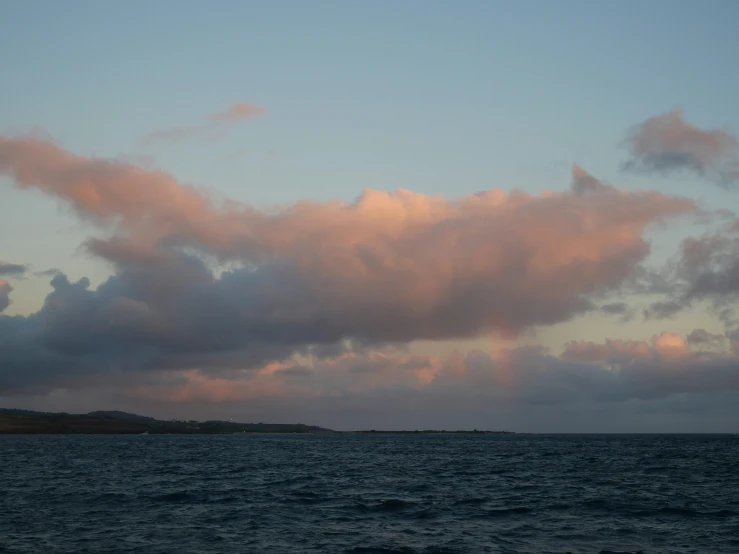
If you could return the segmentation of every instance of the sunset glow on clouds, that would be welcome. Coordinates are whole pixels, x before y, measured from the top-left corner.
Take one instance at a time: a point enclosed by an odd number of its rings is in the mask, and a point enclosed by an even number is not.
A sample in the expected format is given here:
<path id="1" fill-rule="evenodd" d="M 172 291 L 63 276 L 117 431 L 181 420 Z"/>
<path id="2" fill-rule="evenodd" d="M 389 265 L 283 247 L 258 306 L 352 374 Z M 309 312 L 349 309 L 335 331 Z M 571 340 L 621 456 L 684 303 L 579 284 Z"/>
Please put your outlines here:
<path id="1" fill-rule="evenodd" d="M 739 145 L 728 115 L 671 107 L 680 96 L 621 109 L 589 126 L 596 103 L 584 103 L 560 122 L 559 111 L 522 100 L 514 122 L 475 94 L 478 66 L 454 65 L 465 84 L 437 91 L 393 73 L 408 89 L 372 89 L 383 67 L 366 66 L 369 82 L 332 48 L 342 69 L 315 91 L 299 71 L 270 73 L 269 65 L 231 90 L 222 79 L 217 96 L 205 82 L 192 97 L 178 72 L 183 98 L 162 87 L 144 115 L 99 122 L 92 114 L 70 124 L 32 100 L 17 119 L 0 120 L 0 335 L 0 405 L 69 411 L 120 408 L 160 416 L 227 417 L 320 424 L 329 427 L 467 427 L 531 430 L 726 430 L 739 413 L 739 194 Z M 485 81 L 486 90 L 514 100 L 519 90 Z M 149 96 L 140 92 L 118 99 L 144 107 Z M 83 112 L 93 105 L 77 87 Z M 577 103 L 554 90 L 551 101 Z M 250 153 L 236 161 L 226 154 L 236 149 Z M 438 73 L 434 56 L 427 77 Z M 285 158 L 264 154 L 280 150 Z"/>
<path id="2" fill-rule="evenodd" d="M 0 385 L 7 396 L 37 394 L 71 386 L 83 388 L 107 373 L 129 375 L 122 393 L 162 402 L 237 402 L 259 397 L 316 399 L 337 394 L 343 397 L 391 388 L 425 394 L 462 394 L 460 390 L 520 396 L 520 402 L 539 402 L 549 389 L 554 403 L 587 396 L 621 399 L 735 389 L 739 384 L 729 352 L 694 352 L 685 337 L 665 331 L 648 341 L 569 342 L 559 357 L 539 351 L 509 351 L 505 365 L 496 354 L 470 354 L 457 361 L 407 355 L 397 348 L 413 340 L 472 338 L 498 330 L 517 334 L 535 326 L 556 324 L 593 311 L 623 313 L 600 300 L 625 289 L 648 258 L 647 227 L 697 212 L 693 200 L 650 191 L 626 192 L 602 183 L 576 165 L 569 190 L 531 195 L 521 191 L 488 190 L 453 200 L 401 190 L 392 192 L 365 190 L 354 203 L 303 201 L 277 210 L 259 210 L 232 200 L 218 201 L 162 172 L 124 162 L 78 156 L 54 144 L 31 138 L 0 137 L 0 168 L 18 187 L 37 189 L 70 205 L 78 216 L 99 230 L 83 245 L 88 253 L 110 263 L 115 272 L 95 290 L 85 278 L 73 283 L 61 274 L 54 276 L 43 308 L 35 314 L 3 318 Z M 685 239 L 677 276 L 694 280 L 682 297 L 731 295 L 736 252 L 730 235 Z M 180 376 L 172 382 L 135 384 L 151 371 Z M 3 308 L 8 306 L 12 286 L 2 280 Z M 6 274 L 19 273 L 20 264 L 4 264 Z"/>

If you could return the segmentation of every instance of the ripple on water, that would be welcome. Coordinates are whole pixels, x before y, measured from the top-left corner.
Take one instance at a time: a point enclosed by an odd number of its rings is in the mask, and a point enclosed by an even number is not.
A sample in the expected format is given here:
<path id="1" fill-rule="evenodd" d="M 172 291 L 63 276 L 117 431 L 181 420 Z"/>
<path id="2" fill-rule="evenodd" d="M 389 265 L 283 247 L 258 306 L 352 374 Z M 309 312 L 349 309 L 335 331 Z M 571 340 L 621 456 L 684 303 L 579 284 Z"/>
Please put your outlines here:
<path id="1" fill-rule="evenodd" d="M 0 551 L 17 554 L 97 552 L 163 554 L 269 552 L 441 553 L 596 552 L 603 554 L 653 552 L 739 553 L 739 472 L 735 471 L 739 441 L 721 436 L 367 436 L 248 436 L 158 436 L 140 437 L 42 436 L 0 436 L 0 515 Z"/>

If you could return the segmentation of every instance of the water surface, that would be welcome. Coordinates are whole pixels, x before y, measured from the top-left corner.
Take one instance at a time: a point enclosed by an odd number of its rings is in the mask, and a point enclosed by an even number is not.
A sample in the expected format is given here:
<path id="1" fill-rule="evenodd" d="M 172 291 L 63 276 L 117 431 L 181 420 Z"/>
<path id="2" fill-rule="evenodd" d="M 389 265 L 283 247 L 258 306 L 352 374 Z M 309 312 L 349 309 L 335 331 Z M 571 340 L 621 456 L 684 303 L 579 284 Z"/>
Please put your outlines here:
<path id="1" fill-rule="evenodd" d="M 739 438 L 728 436 L 338 435 L 60 436 L 0 436 L 0 553 L 118 553 L 185 554 L 261 552 L 451 553 L 610 552 L 739 553 Z"/>

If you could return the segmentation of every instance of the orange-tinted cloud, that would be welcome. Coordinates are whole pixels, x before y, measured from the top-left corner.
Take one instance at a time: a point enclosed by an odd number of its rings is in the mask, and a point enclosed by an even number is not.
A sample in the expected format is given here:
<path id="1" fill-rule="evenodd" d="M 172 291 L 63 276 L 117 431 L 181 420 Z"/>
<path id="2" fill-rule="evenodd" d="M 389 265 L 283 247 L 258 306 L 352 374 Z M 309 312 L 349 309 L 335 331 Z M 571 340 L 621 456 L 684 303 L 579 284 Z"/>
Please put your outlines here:
<path id="1" fill-rule="evenodd" d="M 214 123 L 228 123 L 237 122 L 267 112 L 264 107 L 246 103 L 238 103 L 221 112 L 216 112 L 208 115 L 208 119 Z"/>
<path id="2" fill-rule="evenodd" d="M 373 428 L 474 428 L 545 431 L 683 431 L 690 429 L 716 430 L 716 416 L 735 422 L 739 389 L 739 352 L 684 352 L 685 339 L 667 331 L 653 337 L 651 343 L 636 341 L 607 341 L 605 351 L 616 354 L 567 358 L 534 347 L 452 353 L 447 359 L 410 354 L 399 349 L 344 350 L 316 349 L 322 356 L 308 354 L 279 361 L 268 361 L 249 370 L 211 371 L 196 369 L 161 369 L 144 372 L 118 369 L 107 373 L 105 366 L 83 375 L 56 371 L 55 381 L 46 381 L 46 390 L 33 381 L 19 391 L 37 402 L 36 407 L 48 409 L 42 395 L 50 390 L 49 401 L 65 397 L 67 404 L 53 404 L 56 409 L 78 411 L 82 399 L 89 409 L 113 405 L 142 413 L 180 414 L 188 418 L 234 417 L 242 421 L 308 422 L 340 429 Z M 14 392 L 1 388 L 0 400 L 13 401 Z M 691 428 L 690 421 L 701 424 Z"/>
<path id="3" fill-rule="evenodd" d="M 561 357 L 566 360 L 588 362 L 603 362 L 621 365 L 656 358 L 665 361 L 690 358 L 694 353 L 689 346 L 695 343 L 695 337 L 699 335 L 702 330 L 696 330 L 686 338 L 678 334 L 667 332 L 652 336 L 651 343 L 643 341 L 619 340 L 607 340 L 603 343 L 572 341 L 567 343 Z"/>
<path id="4" fill-rule="evenodd" d="M 634 399 L 651 400 L 686 394 L 708 394 L 739 390 L 739 359 L 728 353 L 693 353 L 687 350 L 685 340 L 679 335 L 666 332 L 653 336 L 651 344 L 638 341 L 608 341 L 603 345 L 569 343 L 566 356 L 556 357 L 539 348 L 518 348 L 493 352 L 473 351 L 465 353 L 455 351 L 446 360 L 424 356 L 410 356 L 401 352 L 378 352 L 350 353 L 309 363 L 293 361 L 269 364 L 252 373 L 220 377 L 192 370 L 181 372 L 176 382 L 170 380 L 131 388 L 129 395 L 177 403 L 210 403 L 277 400 L 318 404 L 339 398 L 350 404 L 352 399 L 373 397 L 378 404 L 383 397 L 428 403 L 439 402 L 439 410 L 446 401 L 463 412 L 465 399 L 473 404 L 483 399 L 488 403 L 511 406 L 570 404 L 576 402 L 621 402 Z"/>
<path id="5" fill-rule="evenodd" d="M 434 358 L 387 351 L 372 351 L 368 352 L 346 352 L 336 357 L 299 362 L 295 360 L 270 363 L 253 371 L 221 376 L 215 376 L 195 370 L 180 371 L 178 382 L 166 382 L 132 387 L 130 394 L 166 402 L 238 402 L 261 399 L 320 398 L 338 395 L 356 394 L 371 390 L 383 390 L 397 388 L 420 388 L 432 381 L 438 368 L 439 360 Z"/>
<path id="6" fill-rule="evenodd" d="M 244 264 L 250 270 L 228 277 L 234 294 L 247 299 L 258 293 L 260 304 L 270 303 L 265 315 L 293 328 L 326 325 L 335 338 L 358 336 L 381 340 L 402 340 L 468 337 L 499 328 L 517 331 L 531 325 L 557 323 L 594 307 L 587 295 L 618 287 L 650 252 L 643 235 L 648 225 L 695 209 L 693 201 L 652 192 L 625 192 L 603 185 L 581 187 L 582 181 L 596 181 L 577 167 L 573 175 L 575 190 L 537 195 L 491 190 L 453 200 L 401 190 L 393 192 L 366 190 L 354 204 L 301 202 L 279 211 L 260 211 L 232 201 L 219 206 L 191 187 L 180 185 L 170 175 L 121 162 L 80 157 L 38 140 L 1 138 L 0 143 L 0 171 L 13 176 L 20 187 L 35 187 L 71 203 L 83 216 L 115 226 L 120 233 L 112 240 L 91 242 L 91 251 L 121 266 L 155 267 L 183 247 L 226 261 Z"/>

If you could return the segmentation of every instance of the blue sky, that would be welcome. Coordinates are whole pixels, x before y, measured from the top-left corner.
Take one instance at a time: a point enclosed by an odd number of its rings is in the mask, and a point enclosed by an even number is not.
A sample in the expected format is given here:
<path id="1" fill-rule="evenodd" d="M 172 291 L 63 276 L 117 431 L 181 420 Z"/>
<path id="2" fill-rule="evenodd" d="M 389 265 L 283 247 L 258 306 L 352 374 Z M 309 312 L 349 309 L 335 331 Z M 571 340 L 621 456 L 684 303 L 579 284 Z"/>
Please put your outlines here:
<path id="1" fill-rule="evenodd" d="M 78 155 L 129 160 L 143 167 L 165 169 L 182 183 L 195 184 L 258 208 L 292 204 L 303 199 L 354 201 L 365 187 L 382 190 L 406 189 L 453 198 L 490 188 L 563 191 L 570 186 L 573 161 L 601 180 L 627 191 L 646 189 L 695 199 L 708 208 L 739 207 L 736 193 L 705 182 L 700 175 L 677 174 L 669 176 L 623 173 L 620 168 L 628 154 L 623 144 L 630 127 L 680 106 L 689 122 L 702 129 L 739 130 L 739 81 L 733 68 L 739 53 L 739 4 L 733 1 L 691 2 L 607 2 L 379 1 L 167 2 L 6 2 L 0 22 L 0 134 L 13 136 L 31 131 Z M 114 270 L 79 247 L 91 233 L 89 222 L 42 193 L 3 186 L 0 193 L 0 260 L 27 264 L 35 271 L 58 268 L 75 280 L 87 275 L 95 287 Z M 534 342 L 561 344 L 575 333 L 584 339 L 625 338 L 645 339 L 665 327 L 664 321 L 633 321 L 626 325 L 607 317 L 587 315 L 538 330 Z M 265 107 L 266 112 L 215 136 L 192 136 L 176 142 L 146 143 L 143 138 L 153 131 L 203 123 L 205 116 L 242 101 Z M 38 310 L 50 289 L 49 278 L 30 274 L 14 283 L 13 302 L 4 315 L 26 315 Z M 655 260 L 664 261 L 694 227 L 682 222 L 655 234 Z M 686 334 L 697 325 L 718 333 L 722 324 L 706 310 L 672 321 L 672 331 Z M 444 352 L 464 343 L 454 339 L 440 347 Z"/>
<path id="2" fill-rule="evenodd" d="M 308 188 L 313 198 L 354 198 L 359 187 L 406 188 L 452 195 L 493 186 L 533 188 L 561 187 L 568 177 L 572 160 L 605 178 L 616 177 L 618 143 L 627 126 L 678 105 L 704 127 L 739 126 L 735 105 L 739 84 L 727 64 L 739 46 L 733 23 L 739 11 L 735 2 L 684 3 L 500 2 L 216 2 L 207 10 L 200 2 L 98 2 L 12 2 L 1 24 L 4 80 L 2 128 L 25 130 L 38 124 L 73 151 L 113 156 L 141 152 L 140 137 L 148 131 L 185 123 L 242 98 L 267 107 L 270 115 L 241 128 L 225 143 L 195 144 L 153 152 L 158 163 L 184 179 L 207 184 L 258 205 L 295 200 Z M 223 156 L 242 148 L 249 153 L 236 162 L 224 163 Z M 270 150 L 281 161 L 263 159 Z"/>
<path id="3" fill-rule="evenodd" d="M 557 190 L 568 186 L 571 162 L 577 162 L 602 179 L 629 187 L 648 187 L 695 195 L 697 185 L 688 179 L 646 181 L 618 174 L 623 152 L 618 145 L 630 125 L 679 105 L 701 126 L 739 129 L 739 81 L 730 70 L 731 53 L 739 52 L 739 38 L 732 24 L 739 12 L 736 2 L 683 3 L 501 2 L 216 2 L 207 8 L 201 2 L 30 2 L 10 2 L 0 23 L 0 58 L 4 77 L 0 97 L 0 130 L 22 132 L 39 126 L 74 153 L 103 156 L 144 156 L 184 181 L 215 188 L 223 194 L 261 207 L 303 198 L 352 200 L 366 187 L 391 190 L 400 188 L 452 197 L 492 187 Z M 4 237 L 33 222 L 39 236 L 58 235 L 43 243 L 7 245 L 11 254 L 30 253 L 30 262 L 42 265 L 41 256 L 58 266 L 80 240 L 76 225 L 56 216 L 57 208 L 30 195 L 13 193 L 0 209 Z M 152 130 L 186 124 L 240 99 L 266 106 L 269 111 L 218 142 L 191 140 L 174 145 L 142 146 L 140 138 Z M 723 202 L 721 190 L 700 188 L 707 201 Z"/>

